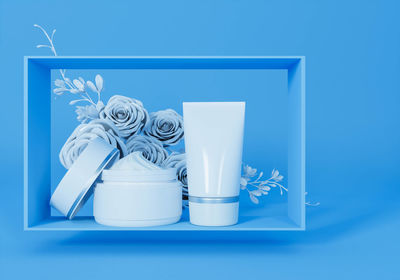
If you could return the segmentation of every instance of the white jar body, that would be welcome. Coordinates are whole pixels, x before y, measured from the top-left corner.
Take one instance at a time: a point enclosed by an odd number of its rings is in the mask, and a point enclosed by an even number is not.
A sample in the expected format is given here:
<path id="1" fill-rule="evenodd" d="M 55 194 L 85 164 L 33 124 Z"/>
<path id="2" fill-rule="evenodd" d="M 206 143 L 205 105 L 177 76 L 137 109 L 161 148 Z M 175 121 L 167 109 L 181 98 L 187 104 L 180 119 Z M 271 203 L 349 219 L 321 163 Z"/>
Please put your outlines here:
<path id="1" fill-rule="evenodd" d="M 111 226 L 134 227 L 156 226 L 170 224 L 179 221 L 182 213 L 182 188 L 178 182 L 175 180 L 168 182 L 108 182 L 98 183 L 95 189 L 93 209 L 95 219 L 98 223 Z"/>

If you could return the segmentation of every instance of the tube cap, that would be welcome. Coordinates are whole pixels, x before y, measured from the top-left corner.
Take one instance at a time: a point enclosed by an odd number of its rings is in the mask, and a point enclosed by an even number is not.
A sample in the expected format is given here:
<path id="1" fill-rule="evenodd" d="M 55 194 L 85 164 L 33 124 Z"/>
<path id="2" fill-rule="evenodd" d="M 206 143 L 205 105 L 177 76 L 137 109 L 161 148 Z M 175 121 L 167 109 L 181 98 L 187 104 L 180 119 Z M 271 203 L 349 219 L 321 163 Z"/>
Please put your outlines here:
<path id="1" fill-rule="evenodd" d="M 236 224 L 238 220 L 239 202 L 227 203 L 200 203 L 189 201 L 190 222 L 195 225 L 204 226 L 228 226 Z"/>
<path id="2" fill-rule="evenodd" d="M 93 187 L 97 179 L 103 170 L 104 169 L 111 166 L 119 156 L 119 151 L 115 148 L 100 138 L 95 138 L 89 143 L 85 149 L 79 156 L 67 172 L 57 187 L 52 196 L 50 201 L 50 205 L 59 211 L 69 219 L 72 219 L 91 195 L 93 191 Z"/>

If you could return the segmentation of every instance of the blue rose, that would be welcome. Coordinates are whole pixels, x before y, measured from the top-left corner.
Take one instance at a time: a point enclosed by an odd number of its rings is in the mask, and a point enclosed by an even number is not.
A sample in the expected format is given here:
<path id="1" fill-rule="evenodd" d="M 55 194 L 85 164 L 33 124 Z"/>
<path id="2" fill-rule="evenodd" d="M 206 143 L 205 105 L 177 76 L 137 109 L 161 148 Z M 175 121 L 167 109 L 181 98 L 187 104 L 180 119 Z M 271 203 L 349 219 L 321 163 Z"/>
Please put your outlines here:
<path id="1" fill-rule="evenodd" d="M 78 126 L 73 132 L 67 140 L 63 146 L 60 152 L 59 157 L 61 163 L 65 168 L 69 169 L 75 161 L 87 146 L 94 138 L 99 137 L 103 139 L 108 143 L 113 146 L 119 149 L 121 158 L 127 154 L 127 150 L 124 141 L 120 137 L 119 131 L 109 120 L 103 120 L 97 119 L 87 123 L 83 123 Z"/>
<path id="2" fill-rule="evenodd" d="M 187 172 L 186 161 L 186 157 L 184 153 L 182 153 L 172 152 L 168 157 L 163 163 L 163 167 L 170 168 L 176 168 L 177 172 L 177 177 L 180 182 L 182 186 L 182 189 L 183 195 L 188 195 L 188 191 Z"/>
<path id="3" fill-rule="evenodd" d="M 107 119 L 112 121 L 119 130 L 122 137 L 126 138 L 132 135 L 139 134 L 146 125 L 149 119 L 148 113 L 141 102 L 137 100 L 128 97 L 117 95 L 113 95 L 110 99 L 107 104 L 104 108 L 99 114 L 101 119 Z"/>
<path id="4" fill-rule="evenodd" d="M 162 142 L 165 147 L 175 145 L 184 137 L 183 121 L 182 117 L 175 111 L 171 109 L 150 113 L 150 121 L 144 129 L 144 133 L 147 135 L 155 138 Z"/>
<path id="5" fill-rule="evenodd" d="M 126 142 L 128 153 L 140 151 L 145 158 L 150 161 L 157 165 L 161 166 L 166 159 L 168 155 L 167 151 L 164 148 L 160 141 L 148 136 L 144 135 L 132 135 Z"/>

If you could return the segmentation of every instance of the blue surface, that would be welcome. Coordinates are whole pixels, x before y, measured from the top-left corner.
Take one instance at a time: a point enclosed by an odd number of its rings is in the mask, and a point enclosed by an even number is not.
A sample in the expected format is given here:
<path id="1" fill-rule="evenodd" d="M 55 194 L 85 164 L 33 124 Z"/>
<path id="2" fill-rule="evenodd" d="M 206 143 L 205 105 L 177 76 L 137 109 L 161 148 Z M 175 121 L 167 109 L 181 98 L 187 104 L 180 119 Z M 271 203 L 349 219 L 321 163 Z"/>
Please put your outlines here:
<path id="1" fill-rule="evenodd" d="M 0 115 L 2 122 L 0 209 L 0 279 L 49 278 L 59 272 L 58 279 L 96 278 L 100 279 L 128 277 L 145 278 L 202 279 L 206 278 L 309 279 L 399 279 L 400 225 L 400 146 L 400 93 L 398 85 L 400 70 L 399 1 L 252 1 L 203 1 L 199 2 L 167 1 L 131 3 L 115 0 L 106 5 L 93 1 L 80 2 L 38 1 L 0 1 L 0 77 L 2 109 Z M 191 236 L 166 233 L 164 240 L 155 240 L 151 233 L 145 235 L 129 232 L 70 233 L 66 232 L 23 232 L 22 136 L 23 132 L 23 55 L 47 55 L 46 51 L 32 48 L 43 39 L 40 33 L 32 28 L 33 23 L 43 24 L 47 28 L 57 27 L 56 43 L 59 53 L 66 55 L 305 55 L 307 59 L 307 189 L 313 200 L 321 201 L 321 207 L 307 209 L 307 232 L 299 232 L 256 234 L 242 233 L 229 236 L 214 233 Z"/>

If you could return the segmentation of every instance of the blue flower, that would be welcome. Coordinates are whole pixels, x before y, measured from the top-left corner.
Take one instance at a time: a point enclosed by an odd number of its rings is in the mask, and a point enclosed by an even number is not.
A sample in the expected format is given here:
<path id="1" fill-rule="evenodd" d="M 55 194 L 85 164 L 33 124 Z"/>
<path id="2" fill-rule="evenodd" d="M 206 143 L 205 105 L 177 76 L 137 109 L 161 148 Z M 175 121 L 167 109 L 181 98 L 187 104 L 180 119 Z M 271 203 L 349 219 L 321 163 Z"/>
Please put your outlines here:
<path id="1" fill-rule="evenodd" d="M 75 111 L 77 115 L 77 120 L 82 123 L 86 123 L 94 119 L 98 119 L 99 117 L 99 113 L 104 107 L 104 105 L 100 100 L 97 105 L 76 106 L 76 110 Z"/>
<path id="2" fill-rule="evenodd" d="M 107 119 L 112 121 L 119 130 L 122 137 L 126 138 L 137 134 L 142 131 L 149 119 L 148 113 L 141 102 L 137 100 L 128 97 L 117 95 L 113 95 L 110 99 L 107 104 L 104 108 L 100 113 L 100 119 Z"/>
<path id="3" fill-rule="evenodd" d="M 128 153 L 140 151 L 145 158 L 150 161 L 160 166 L 161 166 L 166 159 L 168 155 L 167 151 L 164 148 L 160 141 L 151 137 L 144 135 L 132 135 L 126 142 Z"/>
<path id="4" fill-rule="evenodd" d="M 248 165 L 244 165 L 243 170 L 243 177 L 245 177 L 249 178 L 254 177 L 257 173 L 257 169 L 253 168 L 252 167 Z"/>
<path id="5" fill-rule="evenodd" d="M 186 157 L 184 153 L 182 153 L 172 152 L 168 157 L 163 164 L 163 167 L 172 168 L 176 168 L 177 172 L 177 177 L 181 184 L 183 189 L 183 195 L 188 195 L 188 189 L 187 172 L 186 161 Z"/>
<path id="6" fill-rule="evenodd" d="M 78 126 L 73 132 L 67 140 L 63 146 L 60 152 L 59 157 L 61 164 L 68 170 L 87 146 L 94 138 L 99 137 L 103 139 L 108 143 L 113 146 L 119 149 L 121 158 L 127 154 L 127 150 L 124 141 L 120 137 L 118 129 L 110 121 L 106 120 L 95 119 L 88 123 L 83 123 Z"/>
<path id="7" fill-rule="evenodd" d="M 150 113 L 150 121 L 146 127 L 145 126 L 144 132 L 146 135 L 151 136 L 157 139 L 162 142 L 165 147 L 175 145 L 184 137 L 183 121 L 182 117 L 175 111 L 171 109 Z"/>

